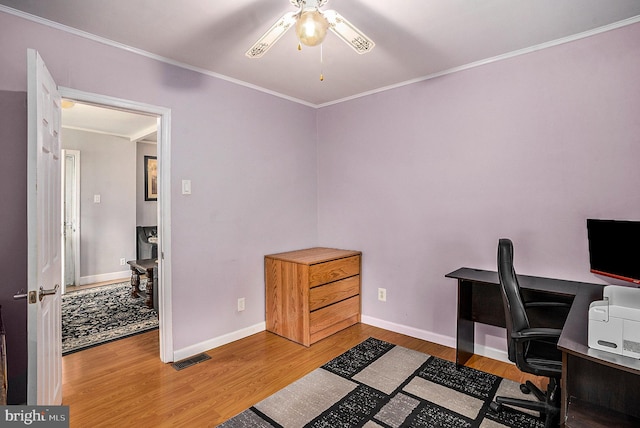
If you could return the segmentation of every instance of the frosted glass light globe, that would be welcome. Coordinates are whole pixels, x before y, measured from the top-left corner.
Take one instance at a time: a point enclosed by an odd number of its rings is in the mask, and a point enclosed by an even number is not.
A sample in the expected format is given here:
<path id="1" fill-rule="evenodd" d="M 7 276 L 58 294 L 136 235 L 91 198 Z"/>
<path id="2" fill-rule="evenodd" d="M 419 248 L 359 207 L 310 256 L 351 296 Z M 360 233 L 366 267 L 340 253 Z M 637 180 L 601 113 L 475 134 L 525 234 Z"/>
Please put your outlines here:
<path id="1" fill-rule="evenodd" d="M 301 43 L 308 46 L 315 46 L 320 44 L 324 39 L 329 26 L 329 24 L 325 17 L 317 10 L 311 10 L 309 11 L 303 11 L 296 23 L 296 33 Z"/>

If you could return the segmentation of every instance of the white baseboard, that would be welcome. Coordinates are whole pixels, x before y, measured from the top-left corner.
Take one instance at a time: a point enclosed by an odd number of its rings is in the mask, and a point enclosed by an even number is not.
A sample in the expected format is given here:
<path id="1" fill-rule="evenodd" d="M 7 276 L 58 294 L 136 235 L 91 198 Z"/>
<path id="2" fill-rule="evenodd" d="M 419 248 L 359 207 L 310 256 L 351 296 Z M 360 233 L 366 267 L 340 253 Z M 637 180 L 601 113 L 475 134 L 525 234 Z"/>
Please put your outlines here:
<path id="1" fill-rule="evenodd" d="M 131 270 L 124 270 L 126 271 L 115 272 L 88 276 L 80 277 L 80 285 L 84 285 L 96 283 L 121 279 L 126 278 L 130 278 L 131 274 Z"/>
<path id="2" fill-rule="evenodd" d="M 494 348 L 485 346 L 483 345 L 475 344 L 474 348 L 475 354 L 481 355 L 481 356 L 493 359 L 511 364 L 515 364 L 513 362 L 509 361 L 507 352 Z"/>
<path id="3" fill-rule="evenodd" d="M 174 350 L 173 357 L 173 361 L 179 361 L 193 356 L 206 351 L 232 342 L 249 336 L 256 333 L 266 330 L 266 322 L 262 322 L 252 326 L 214 338 L 177 350 Z"/>
<path id="4" fill-rule="evenodd" d="M 438 334 L 428 331 L 383 320 L 368 316 L 362 315 L 361 319 L 362 323 L 385 329 L 391 331 L 431 342 L 452 348 L 456 348 L 456 341 L 455 337 L 451 337 Z M 501 350 L 477 344 L 475 346 L 475 354 L 501 361 L 511 363 L 506 352 Z"/>
<path id="5" fill-rule="evenodd" d="M 262 322 L 252 326 L 195 344 L 178 350 L 174 350 L 173 357 L 173 361 L 179 361 L 232 342 L 266 330 L 266 322 Z M 368 316 L 362 315 L 361 322 L 376 327 L 435 343 L 452 348 L 456 348 L 456 342 L 455 338 L 438 334 L 424 330 L 387 321 Z M 477 344 L 475 346 L 475 353 L 482 356 L 509 363 L 508 357 L 506 352 L 501 350 Z"/>

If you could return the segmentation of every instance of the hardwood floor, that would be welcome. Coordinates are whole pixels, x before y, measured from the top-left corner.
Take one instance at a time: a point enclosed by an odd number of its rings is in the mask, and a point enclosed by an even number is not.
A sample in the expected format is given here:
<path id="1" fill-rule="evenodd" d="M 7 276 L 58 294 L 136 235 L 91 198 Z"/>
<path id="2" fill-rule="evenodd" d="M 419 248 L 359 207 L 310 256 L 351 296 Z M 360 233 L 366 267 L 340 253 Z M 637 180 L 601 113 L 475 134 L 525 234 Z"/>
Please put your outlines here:
<path id="1" fill-rule="evenodd" d="M 68 355 L 63 358 L 63 405 L 70 405 L 70 427 L 213 427 L 288 385 L 369 337 L 373 337 L 452 361 L 456 358 L 454 349 L 362 324 L 358 324 L 316 343 L 308 348 L 267 332 L 260 333 L 206 352 L 212 359 L 177 372 L 170 364 L 162 364 L 159 359 L 158 331 L 153 331 Z M 474 355 L 467 365 L 519 382 L 529 379 L 542 386 L 545 379 L 524 375 L 513 365 Z"/>

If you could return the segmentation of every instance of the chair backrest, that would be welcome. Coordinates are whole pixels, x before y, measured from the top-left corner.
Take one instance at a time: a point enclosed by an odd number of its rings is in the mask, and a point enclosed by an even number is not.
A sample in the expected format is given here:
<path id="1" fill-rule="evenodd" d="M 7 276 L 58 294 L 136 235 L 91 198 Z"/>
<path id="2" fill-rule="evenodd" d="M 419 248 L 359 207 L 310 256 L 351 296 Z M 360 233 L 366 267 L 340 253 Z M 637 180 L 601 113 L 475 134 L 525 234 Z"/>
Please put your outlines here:
<path id="1" fill-rule="evenodd" d="M 137 242 L 137 259 L 144 259 L 157 258 L 157 244 L 149 243 L 149 237 L 157 235 L 157 226 L 136 226 Z"/>
<path id="2" fill-rule="evenodd" d="M 136 229 L 137 229 L 137 233 L 140 239 L 142 239 L 146 241 L 149 237 L 158 235 L 157 234 L 157 226 L 137 226 Z"/>
<path id="3" fill-rule="evenodd" d="M 505 313 L 508 344 L 508 356 L 511 361 L 516 362 L 516 348 L 515 343 L 512 339 L 512 333 L 521 331 L 530 327 L 526 312 L 513 262 L 513 245 L 510 239 L 499 239 L 497 261 L 499 278 Z"/>

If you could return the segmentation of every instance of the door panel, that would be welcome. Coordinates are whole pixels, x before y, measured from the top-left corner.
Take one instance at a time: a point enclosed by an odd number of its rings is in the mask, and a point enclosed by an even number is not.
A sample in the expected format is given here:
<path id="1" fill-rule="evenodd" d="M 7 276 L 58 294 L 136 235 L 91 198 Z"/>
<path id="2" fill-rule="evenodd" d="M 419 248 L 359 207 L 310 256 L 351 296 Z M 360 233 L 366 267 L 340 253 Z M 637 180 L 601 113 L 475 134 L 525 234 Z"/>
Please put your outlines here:
<path id="1" fill-rule="evenodd" d="M 61 214 L 60 99 L 55 83 L 38 53 L 28 49 L 28 184 L 27 188 L 28 228 L 28 283 L 29 299 L 27 316 L 28 320 L 28 354 L 27 403 L 31 405 L 60 405 L 62 400 L 61 377 L 61 265 Z"/>

